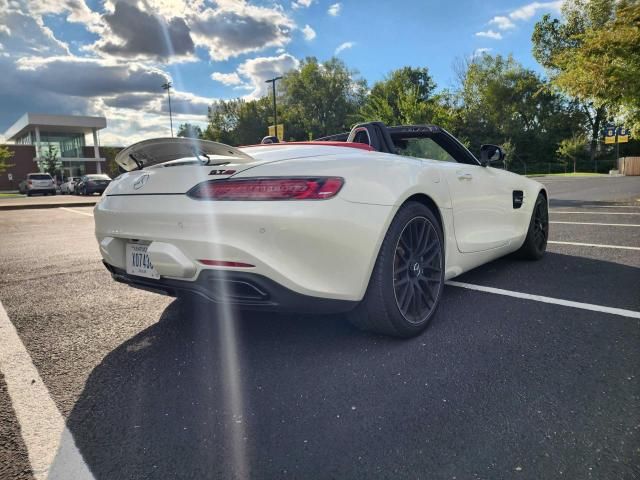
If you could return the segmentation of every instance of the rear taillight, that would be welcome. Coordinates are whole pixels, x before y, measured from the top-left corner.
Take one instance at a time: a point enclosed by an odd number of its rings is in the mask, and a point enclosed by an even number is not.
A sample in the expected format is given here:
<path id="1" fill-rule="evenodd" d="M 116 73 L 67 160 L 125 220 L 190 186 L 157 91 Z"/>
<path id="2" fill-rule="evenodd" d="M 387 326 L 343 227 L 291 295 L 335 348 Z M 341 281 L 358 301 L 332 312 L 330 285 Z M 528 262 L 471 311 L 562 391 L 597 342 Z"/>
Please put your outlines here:
<path id="1" fill-rule="evenodd" d="M 333 197 L 341 190 L 345 179 L 338 177 L 290 178 L 272 177 L 270 178 L 259 178 L 224 180 L 212 180 L 201 183 L 192 188 L 187 194 L 191 198 L 203 200 L 242 200 L 246 201 L 265 200 L 321 200 Z"/>
<path id="2" fill-rule="evenodd" d="M 32 180 L 29 180 L 27 181 L 28 185 L 32 185 Z"/>

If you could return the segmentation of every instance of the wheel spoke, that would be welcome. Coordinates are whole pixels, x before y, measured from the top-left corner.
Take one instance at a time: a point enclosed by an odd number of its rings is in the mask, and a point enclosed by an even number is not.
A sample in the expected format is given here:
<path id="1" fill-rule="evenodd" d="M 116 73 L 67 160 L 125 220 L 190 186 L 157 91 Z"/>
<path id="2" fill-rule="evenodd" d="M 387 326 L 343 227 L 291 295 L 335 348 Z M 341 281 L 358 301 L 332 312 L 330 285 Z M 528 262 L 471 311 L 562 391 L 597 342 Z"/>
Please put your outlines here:
<path id="1" fill-rule="evenodd" d="M 426 217 L 416 217 L 407 223 L 398 240 L 394 262 L 393 275 L 393 287 L 398 308 L 404 317 L 410 322 L 415 323 L 423 321 L 435 306 L 442 283 L 442 251 L 441 240 L 434 226 Z"/>

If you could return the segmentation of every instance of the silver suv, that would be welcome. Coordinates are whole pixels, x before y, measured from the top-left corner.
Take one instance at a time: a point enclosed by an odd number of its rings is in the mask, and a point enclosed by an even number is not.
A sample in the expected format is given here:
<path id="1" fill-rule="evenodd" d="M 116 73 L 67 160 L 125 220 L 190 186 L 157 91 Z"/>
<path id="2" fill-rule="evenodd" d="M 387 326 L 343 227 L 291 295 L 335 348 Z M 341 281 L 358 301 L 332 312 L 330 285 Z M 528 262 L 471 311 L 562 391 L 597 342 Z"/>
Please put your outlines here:
<path id="1" fill-rule="evenodd" d="M 36 194 L 42 194 L 47 195 L 51 194 L 56 195 L 56 186 L 54 181 L 50 174 L 44 173 L 28 173 L 26 179 L 19 183 L 19 189 L 21 193 L 26 193 L 27 197 Z"/>

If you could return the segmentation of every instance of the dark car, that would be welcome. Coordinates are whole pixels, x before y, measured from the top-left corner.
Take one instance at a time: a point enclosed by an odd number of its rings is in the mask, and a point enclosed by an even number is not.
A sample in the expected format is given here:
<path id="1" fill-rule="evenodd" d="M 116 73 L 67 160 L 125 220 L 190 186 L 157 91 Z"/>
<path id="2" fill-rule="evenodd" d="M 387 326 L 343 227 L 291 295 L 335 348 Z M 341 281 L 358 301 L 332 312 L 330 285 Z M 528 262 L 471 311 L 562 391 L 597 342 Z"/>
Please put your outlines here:
<path id="1" fill-rule="evenodd" d="M 77 195 L 92 195 L 95 193 L 102 194 L 105 190 L 111 181 L 111 179 L 108 175 L 102 174 L 91 174 L 82 176 L 75 186 L 74 190 Z"/>

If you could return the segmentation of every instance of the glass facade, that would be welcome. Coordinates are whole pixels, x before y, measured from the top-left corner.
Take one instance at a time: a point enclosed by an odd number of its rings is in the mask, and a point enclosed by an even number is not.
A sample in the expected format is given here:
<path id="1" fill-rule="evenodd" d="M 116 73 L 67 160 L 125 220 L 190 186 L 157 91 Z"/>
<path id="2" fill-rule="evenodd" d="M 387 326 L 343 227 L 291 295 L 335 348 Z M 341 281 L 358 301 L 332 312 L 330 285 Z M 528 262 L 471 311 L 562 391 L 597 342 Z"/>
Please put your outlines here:
<path id="1" fill-rule="evenodd" d="M 49 150 L 49 146 L 51 146 L 57 157 L 68 158 L 79 158 L 84 156 L 83 152 L 83 148 L 85 145 L 85 135 L 82 133 L 54 133 L 45 131 L 40 133 L 41 150 L 40 155 L 46 154 Z M 35 140 L 32 144 L 36 144 Z"/>

